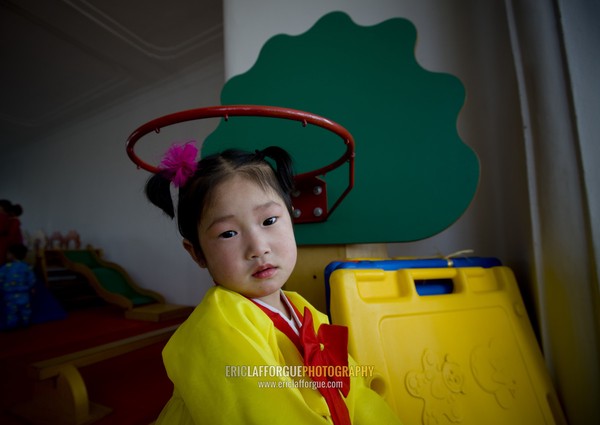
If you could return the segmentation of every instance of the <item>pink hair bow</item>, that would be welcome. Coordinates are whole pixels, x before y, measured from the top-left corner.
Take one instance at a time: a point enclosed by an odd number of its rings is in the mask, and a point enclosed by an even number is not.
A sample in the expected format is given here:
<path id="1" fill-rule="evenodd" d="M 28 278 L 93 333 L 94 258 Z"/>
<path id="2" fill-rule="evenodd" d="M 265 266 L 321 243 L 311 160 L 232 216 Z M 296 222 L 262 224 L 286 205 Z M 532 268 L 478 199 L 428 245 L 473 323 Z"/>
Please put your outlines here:
<path id="1" fill-rule="evenodd" d="M 198 151 L 194 141 L 191 141 L 184 144 L 174 144 L 168 149 L 159 165 L 159 169 L 165 172 L 166 177 L 170 179 L 173 184 L 177 187 L 185 185 L 188 180 L 195 172 L 197 168 L 197 164 L 196 159 Z"/>

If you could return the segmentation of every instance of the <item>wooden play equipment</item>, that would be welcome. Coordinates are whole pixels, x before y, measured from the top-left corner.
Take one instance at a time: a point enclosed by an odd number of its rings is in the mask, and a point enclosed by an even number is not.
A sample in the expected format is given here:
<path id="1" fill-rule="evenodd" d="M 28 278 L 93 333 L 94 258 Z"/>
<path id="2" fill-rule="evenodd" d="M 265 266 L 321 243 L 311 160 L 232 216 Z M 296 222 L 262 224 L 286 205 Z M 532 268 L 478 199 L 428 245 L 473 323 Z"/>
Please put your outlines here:
<path id="1" fill-rule="evenodd" d="M 156 292 L 143 288 L 132 279 L 124 268 L 115 263 L 104 260 L 100 250 L 89 247 L 85 249 L 45 249 L 39 252 L 39 268 L 49 287 L 58 286 L 56 282 L 60 282 L 64 285 L 78 286 L 79 293 L 75 296 L 87 297 L 87 300 L 78 300 L 82 302 L 89 302 L 90 298 L 98 297 L 106 302 L 120 307 L 125 310 L 125 317 L 133 319 L 155 321 L 161 321 L 181 317 L 187 317 L 194 307 L 167 304 L 163 296 Z M 87 293 L 81 294 L 87 286 Z M 76 299 L 72 303 L 78 303 Z"/>
<path id="2" fill-rule="evenodd" d="M 90 401 L 85 383 L 78 369 L 158 343 L 167 341 L 179 325 L 174 325 L 153 331 L 61 356 L 52 358 L 31 364 L 28 371 L 30 377 L 34 383 L 35 389 L 33 399 L 19 404 L 11 409 L 11 413 L 34 425 L 79 425 L 90 424 L 102 418 L 113 410 L 109 407 L 103 406 Z"/>

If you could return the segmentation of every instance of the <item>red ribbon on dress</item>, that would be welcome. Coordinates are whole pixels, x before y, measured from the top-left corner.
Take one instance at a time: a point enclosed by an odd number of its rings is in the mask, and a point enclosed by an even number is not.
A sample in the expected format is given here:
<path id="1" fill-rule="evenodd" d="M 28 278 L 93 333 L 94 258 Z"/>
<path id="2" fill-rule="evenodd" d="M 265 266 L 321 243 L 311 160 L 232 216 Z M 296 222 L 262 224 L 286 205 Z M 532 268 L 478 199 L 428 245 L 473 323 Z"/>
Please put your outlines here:
<path id="1" fill-rule="evenodd" d="M 352 425 L 347 407 L 342 397 L 348 395 L 350 388 L 350 378 L 342 375 L 348 365 L 348 330 L 345 326 L 321 324 L 316 334 L 315 334 L 312 314 L 308 308 L 304 307 L 304 315 L 301 315 L 294 305 L 290 302 L 296 314 L 303 321 L 299 337 L 286 321 L 278 314 L 253 301 L 273 322 L 276 328 L 282 332 L 295 344 L 303 358 L 305 367 L 313 367 L 314 373 L 318 368 L 319 374 L 309 375 L 312 380 L 320 383 L 318 390 L 324 398 L 330 411 L 334 425 Z M 333 366 L 333 373 L 329 373 L 327 366 Z"/>
<path id="2" fill-rule="evenodd" d="M 300 338 L 304 351 L 303 355 L 305 367 L 319 367 L 319 374 L 309 375 L 313 381 L 321 383 L 318 389 L 325 399 L 327 403 L 335 425 L 351 425 L 350 419 L 347 407 L 341 396 L 347 397 L 350 389 L 350 377 L 344 375 L 348 365 L 348 330 L 345 326 L 321 324 L 316 335 L 314 330 L 312 314 L 309 309 L 305 306 L 302 327 L 300 331 Z M 328 366 L 334 366 L 331 374 Z"/>

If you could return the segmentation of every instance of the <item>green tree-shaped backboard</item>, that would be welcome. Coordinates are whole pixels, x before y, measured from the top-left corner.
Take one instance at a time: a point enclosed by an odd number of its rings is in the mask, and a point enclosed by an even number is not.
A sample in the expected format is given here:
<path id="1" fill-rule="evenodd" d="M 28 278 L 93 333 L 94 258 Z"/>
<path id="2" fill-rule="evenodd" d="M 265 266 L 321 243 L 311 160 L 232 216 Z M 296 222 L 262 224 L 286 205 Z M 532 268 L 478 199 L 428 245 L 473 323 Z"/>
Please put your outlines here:
<path id="1" fill-rule="evenodd" d="M 356 142 L 356 174 L 355 187 L 325 223 L 295 225 L 298 244 L 335 244 L 415 241 L 437 234 L 457 220 L 470 204 L 478 185 L 479 167 L 477 156 L 458 136 L 456 120 L 465 98 L 463 84 L 452 75 L 427 71 L 417 63 L 414 54 L 417 30 L 408 20 L 396 18 L 368 27 L 356 25 L 345 13 L 335 12 L 322 17 L 308 32 L 297 36 L 276 35 L 264 45 L 254 66 L 247 72 L 228 80 L 221 93 L 221 104 L 254 104 L 278 106 L 304 110 L 326 117 L 342 125 L 350 131 Z M 252 151 L 271 145 L 281 146 L 292 154 L 298 173 L 320 168 L 341 156 L 346 148 L 339 137 L 318 127 L 304 126 L 297 122 L 270 118 L 233 117 L 222 122 L 206 140 L 202 149 L 203 156 L 232 146 Z M 331 204 L 346 187 L 348 172 L 345 165 L 325 176 Z"/>

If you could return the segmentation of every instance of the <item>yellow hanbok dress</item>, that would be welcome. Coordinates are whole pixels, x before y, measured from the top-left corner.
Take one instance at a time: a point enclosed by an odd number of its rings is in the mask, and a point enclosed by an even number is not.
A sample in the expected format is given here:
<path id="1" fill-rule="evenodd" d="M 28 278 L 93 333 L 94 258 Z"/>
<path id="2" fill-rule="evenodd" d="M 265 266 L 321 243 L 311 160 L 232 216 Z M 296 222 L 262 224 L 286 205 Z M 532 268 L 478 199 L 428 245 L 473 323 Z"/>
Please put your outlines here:
<path id="1" fill-rule="evenodd" d="M 175 333 L 162 352 L 167 373 L 174 385 L 173 395 L 159 416 L 156 425 L 185 425 L 189 424 L 226 425 L 278 424 L 295 425 L 325 424 L 332 423 L 328 406 L 320 392 L 309 384 L 310 378 L 286 372 L 304 364 L 301 354 L 291 340 L 275 327 L 271 319 L 254 303 L 238 293 L 216 286 L 208 291 L 201 303 Z M 391 425 L 400 424 L 399 420 L 381 397 L 366 386 L 362 376 L 353 376 L 351 380 L 349 393 L 345 401 L 353 425 Z M 328 324 L 327 317 L 313 308 L 304 298 L 293 292 L 285 292 L 286 296 L 300 312 L 307 306 L 313 315 L 315 332 L 322 323 Z M 349 366 L 356 365 L 353 359 L 349 357 Z M 269 369 L 263 366 L 282 366 Z"/>

